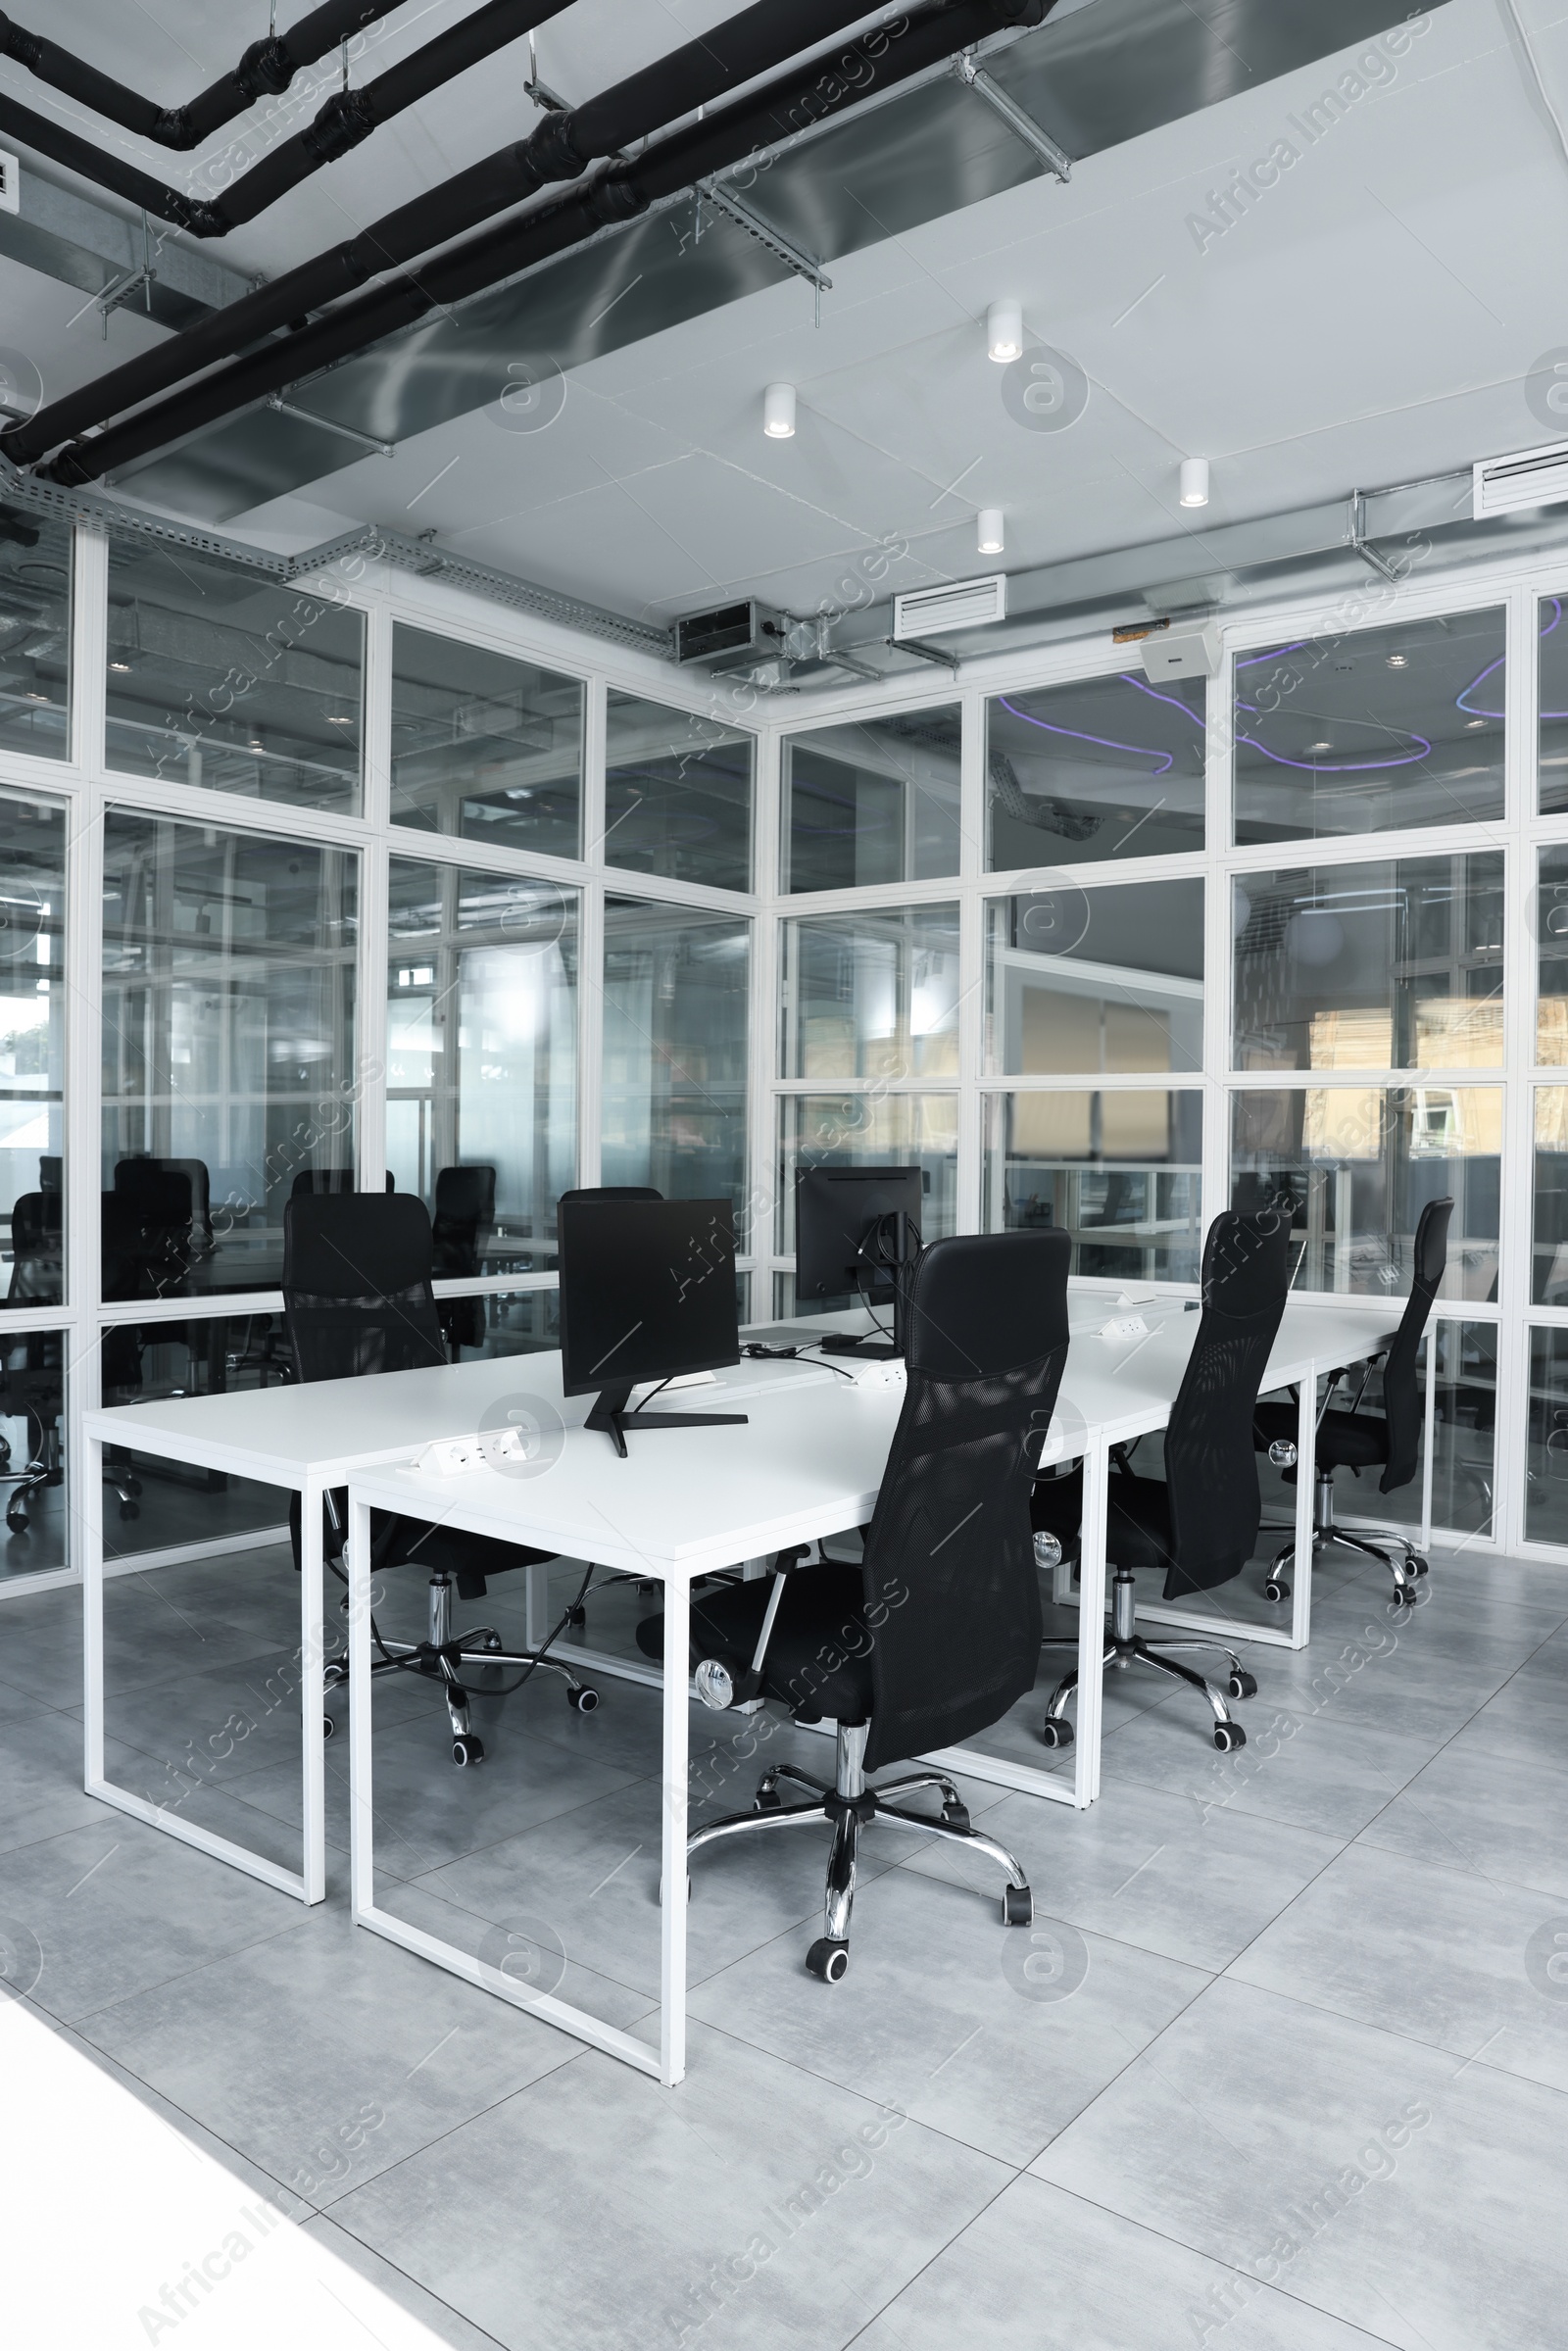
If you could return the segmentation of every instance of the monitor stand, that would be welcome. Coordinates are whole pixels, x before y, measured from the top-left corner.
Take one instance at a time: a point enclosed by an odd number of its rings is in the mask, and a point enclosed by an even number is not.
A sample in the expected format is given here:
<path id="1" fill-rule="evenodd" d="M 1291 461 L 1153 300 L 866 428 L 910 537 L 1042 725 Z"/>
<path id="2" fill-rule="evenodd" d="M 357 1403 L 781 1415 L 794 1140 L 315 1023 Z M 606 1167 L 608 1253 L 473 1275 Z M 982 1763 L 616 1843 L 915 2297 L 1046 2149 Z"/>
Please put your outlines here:
<path id="1" fill-rule="evenodd" d="M 655 1413 L 627 1410 L 633 1387 L 642 1383 L 623 1382 L 607 1385 L 600 1393 L 584 1426 L 610 1436 L 619 1457 L 627 1458 L 626 1431 L 645 1432 L 747 1424 L 748 1414 L 692 1414 Z"/>

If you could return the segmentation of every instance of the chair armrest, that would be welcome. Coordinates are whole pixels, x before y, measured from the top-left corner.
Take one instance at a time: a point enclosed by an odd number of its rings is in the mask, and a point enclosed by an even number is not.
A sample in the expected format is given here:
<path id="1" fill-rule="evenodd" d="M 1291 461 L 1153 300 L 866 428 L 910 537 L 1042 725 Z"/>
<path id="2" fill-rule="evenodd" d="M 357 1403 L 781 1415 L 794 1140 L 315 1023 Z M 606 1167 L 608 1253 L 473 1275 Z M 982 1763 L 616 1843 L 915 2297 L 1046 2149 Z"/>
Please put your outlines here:
<path id="1" fill-rule="evenodd" d="M 763 1618 L 750 1665 L 743 1668 L 737 1658 L 714 1656 L 700 1659 L 693 1673 L 699 1698 L 713 1710 L 755 1712 L 762 1705 L 760 1690 L 767 1647 L 785 1586 L 785 1578 L 809 1557 L 809 1543 L 782 1549 L 774 1558 L 772 1579 Z"/>

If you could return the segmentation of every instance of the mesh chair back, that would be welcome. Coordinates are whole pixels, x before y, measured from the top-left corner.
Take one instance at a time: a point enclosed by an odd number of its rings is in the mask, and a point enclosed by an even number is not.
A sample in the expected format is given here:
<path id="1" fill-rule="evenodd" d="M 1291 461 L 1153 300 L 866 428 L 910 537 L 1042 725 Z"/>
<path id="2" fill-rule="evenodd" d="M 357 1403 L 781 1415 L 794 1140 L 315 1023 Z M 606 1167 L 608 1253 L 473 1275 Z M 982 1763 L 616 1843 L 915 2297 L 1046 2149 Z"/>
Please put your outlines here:
<path id="1" fill-rule="evenodd" d="M 1262 1514 L 1252 1432 L 1253 1411 L 1284 1310 L 1290 1279 L 1290 1224 L 1287 1215 L 1270 1210 L 1251 1217 L 1227 1211 L 1216 1218 L 1205 1244 L 1201 1280 L 1202 1310 L 1193 1348 L 1167 1426 L 1164 1448 L 1173 1559 L 1163 1587 L 1166 1600 L 1212 1589 L 1236 1576 L 1250 1559 Z"/>
<path id="2" fill-rule="evenodd" d="M 301 1195 L 285 1203 L 283 1285 L 285 1326 L 301 1382 L 363 1376 L 445 1364 L 446 1356 L 431 1284 L 432 1243 L 430 1219 L 421 1201 L 410 1195 Z"/>
<path id="3" fill-rule="evenodd" d="M 660 1201 L 664 1198 L 656 1188 L 631 1186 L 625 1187 L 607 1186 L 570 1190 L 560 1196 L 561 1202 L 587 1200 L 612 1200 L 616 1199 L 649 1201 Z"/>
<path id="4" fill-rule="evenodd" d="M 865 1547 L 863 1577 L 873 1679 L 872 1723 L 865 1759 L 868 1770 L 965 1739 L 995 1722 L 1035 1685 L 1043 1624 L 1028 1497 L 1056 1397 L 1068 1345 L 1066 1288 L 1072 1242 L 1065 1230 L 1043 1230 L 939 1240 L 919 1254 L 909 1284 L 906 1362 L 906 1390 Z"/>
<path id="5" fill-rule="evenodd" d="M 291 1186 L 291 1197 L 296 1198 L 308 1195 L 353 1195 L 356 1191 L 355 1171 L 351 1168 L 304 1169 L 296 1173 Z M 385 1177 L 385 1190 L 389 1195 L 395 1191 L 395 1178 L 388 1170 Z"/>
<path id="6" fill-rule="evenodd" d="M 1431 1309 L 1446 1271 L 1447 1235 L 1454 1204 L 1450 1197 L 1428 1202 L 1419 1218 L 1415 1240 L 1412 1289 L 1385 1364 L 1383 1385 L 1389 1454 L 1379 1490 L 1386 1494 L 1411 1482 L 1417 1470 L 1423 1415 L 1417 1376 L 1417 1354 Z"/>

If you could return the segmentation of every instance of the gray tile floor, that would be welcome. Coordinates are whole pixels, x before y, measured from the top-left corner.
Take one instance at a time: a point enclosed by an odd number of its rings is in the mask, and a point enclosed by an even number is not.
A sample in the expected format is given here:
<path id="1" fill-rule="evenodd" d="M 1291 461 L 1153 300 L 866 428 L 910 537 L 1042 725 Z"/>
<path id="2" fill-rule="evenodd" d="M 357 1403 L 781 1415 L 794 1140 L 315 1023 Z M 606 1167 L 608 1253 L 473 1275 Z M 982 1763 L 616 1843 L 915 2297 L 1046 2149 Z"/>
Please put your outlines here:
<path id="1" fill-rule="evenodd" d="M 674 2094 L 347 1923 L 345 1741 L 329 1745 L 331 1898 L 313 1912 L 80 1794 L 78 1600 L 70 1591 L 6 1599 L 0 1633 L 0 1953 L 38 1952 L 34 2008 L 456 2346 L 938 2351 L 971 2343 L 1121 2351 L 1191 2344 L 1234 2351 L 1519 2351 L 1568 2343 L 1568 1572 L 1440 1553 L 1423 1606 L 1399 1616 L 1371 1572 L 1326 1572 L 1305 1655 L 1257 1647 L 1247 1749 L 1222 1758 L 1184 1693 L 1119 1683 L 1109 1695 L 1102 1800 L 1088 1816 L 970 1782 L 970 1808 L 1025 1860 L 1038 1906 L 1030 1935 L 1002 1929 L 993 1876 L 903 1834 L 877 1833 L 857 1906 L 851 1974 L 831 1991 L 803 1972 L 820 1902 L 823 1839 L 719 1849 L 699 1864 L 692 1920 L 692 2072 Z M 626 2029 L 650 2034 L 658 1967 L 658 1699 L 608 1679 L 597 1715 L 572 1716 L 553 1681 L 478 1706 L 486 1764 L 457 1773 L 432 1690 L 397 1676 L 375 1699 L 382 1901 L 474 1949 L 491 1929 L 528 1919 L 564 1955 L 564 1992 Z M 258 1551 L 116 1581 L 109 1606 L 111 1771 L 283 1860 L 298 1861 L 298 1718 L 288 1690 L 298 1588 L 283 1552 Z M 710 1815 L 748 1804 L 763 1753 L 824 1767 L 826 1742 L 779 1722 L 765 1734 L 694 1713 L 693 1800 Z M 624 1589 L 595 1609 L 595 1640 L 625 1641 L 640 1601 Z M 1038 1696 L 997 1738 L 1029 1753 Z M 484 1612 L 515 1633 L 519 1594 L 496 1592 Z"/>

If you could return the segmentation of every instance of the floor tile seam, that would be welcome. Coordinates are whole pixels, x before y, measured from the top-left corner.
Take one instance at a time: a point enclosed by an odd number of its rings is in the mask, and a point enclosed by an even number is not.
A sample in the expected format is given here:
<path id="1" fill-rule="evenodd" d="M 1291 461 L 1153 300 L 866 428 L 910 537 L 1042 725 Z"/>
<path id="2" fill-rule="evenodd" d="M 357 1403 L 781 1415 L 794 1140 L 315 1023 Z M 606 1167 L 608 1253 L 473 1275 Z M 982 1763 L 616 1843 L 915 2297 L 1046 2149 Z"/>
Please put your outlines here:
<path id="1" fill-rule="evenodd" d="M 1258 1982 L 1227 1973 L 1223 1981 L 1270 1999 L 1286 2002 L 1314 2016 L 1333 2018 L 1358 2030 L 1376 2033 L 1386 2040 L 1430 2057 L 1457 2057 L 1459 2061 L 1453 2079 L 1472 2068 L 1485 2070 L 1501 2082 L 1509 2082 L 1568 2104 L 1568 2089 L 1488 2061 L 1482 2055 L 1466 2056 L 1436 2042 L 1423 2039 L 1379 2021 L 1375 2023 L 1300 1991 L 1284 1989 L 1275 1984 Z"/>
<path id="2" fill-rule="evenodd" d="M 561 2060 L 474 2112 L 447 2125 L 419 2147 L 407 2150 L 382 2170 L 358 2182 L 347 2182 L 331 2202 L 314 2207 L 318 2217 L 332 2217 L 340 2206 L 357 2194 L 391 2180 L 406 2165 L 426 2159 L 432 2151 L 473 2125 L 488 2118 L 546 2083 L 556 2081 L 568 2067 L 595 2053 L 590 2043 L 576 2041 L 564 2028 L 551 2027 L 564 2045 Z M 380 2248 L 349 2227 L 347 2220 L 334 2223 L 377 2253 Z"/>
<path id="3" fill-rule="evenodd" d="M 84 2028 L 91 2022 L 151 1993 L 164 1991 L 217 1967 L 227 1967 L 237 1959 L 296 1931 L 301 1921 L 294 1921 L 204 1958 L 166 1977 L 159 1977 L 139 1984 L 132 1990 L 68 2017 L 57 2016 L 56 2021 L 91 2039 Z M 102 2052 L 114 2058 L 114 2052 L 106 2048 Z M 103 2045 L 93 2041 L 95 2048 Z"/>
<path id="4" fill-rule="evenodd" d="M 308 2234 L 317 2221 L 326 2221 L 343 2234 L 351 2235 L 354 2242 L 369 2252 L 416 2292 L 437 2305 L 487 2344 L 495 2346 L 495 2351 L 508 2351 L 510 2347 L 450 2301 L 415 2277 L 387 2253 L 350 2231 L 324 2212 L 317 2210 L 305 2221 L 298 2224 L 301 2233 Z"/>
<path id="5" fill-rule="evenodd" d="M 1090 1935 L 1164 1964 L 1188 1968 L 1205 1976 L 1211 1983 L 1218 1980 L 1229 1965 L 1211 1967 L 1201 1960 L 1180 1955 L 1137 1940 L 1131 1935 L 1119 1935 L 1104 1927 L 1097 1925 L 1083 1926 L 1053 1909 L 1043 1915 L 1058 1924 L 1071 1927 L 1078 1933 Z M 895 1865 L 917 1876 L 931 1875 L 916 1868 L 920 1855 L 917 1851 Z M 964 1886 L 963 1891 L 979 1892 L 978 1888 Z"/>
<path id="6" fill-rule="evenodd" d="M 965 2234 L 980 2222 L 996 2203 L 1023 2179 L 1029 2176 L 1021 2171 L 1014 2179 L 1002 2182 L 981 2208 L 973 2214 L 941 2245 L 935 2248 L 905 2282 L 839 2345 L 838 2351 L 848 2351 L 911 2290 L 935 2264 L 956 2245 Z"/>

